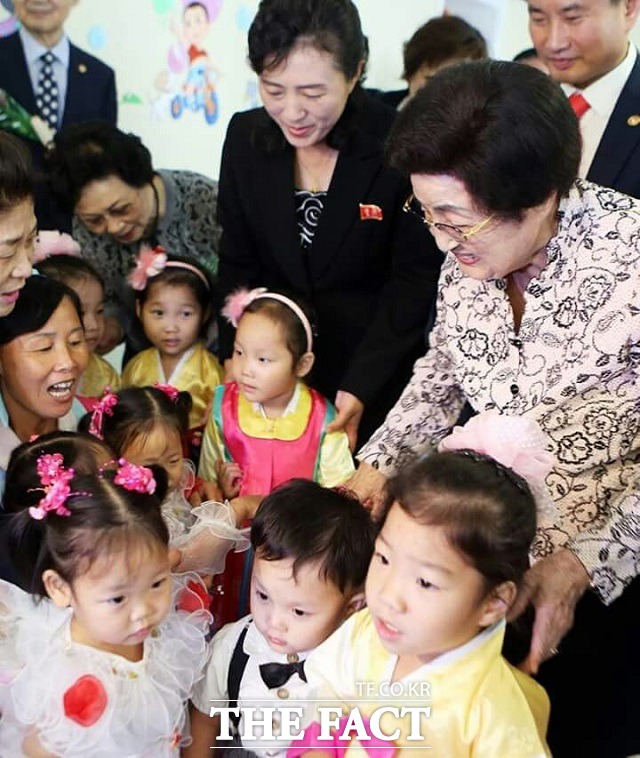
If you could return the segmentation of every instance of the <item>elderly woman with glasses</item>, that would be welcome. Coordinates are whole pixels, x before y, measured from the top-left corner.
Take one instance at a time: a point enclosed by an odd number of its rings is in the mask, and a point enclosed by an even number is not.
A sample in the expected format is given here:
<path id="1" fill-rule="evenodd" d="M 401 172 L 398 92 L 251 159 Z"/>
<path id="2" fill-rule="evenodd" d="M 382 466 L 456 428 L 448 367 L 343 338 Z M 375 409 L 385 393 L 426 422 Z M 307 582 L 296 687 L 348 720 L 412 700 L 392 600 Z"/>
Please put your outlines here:
<path id="1" fill-rule="evenodd" d="M 534 418 L 545 432 L 556 463 L 547 481 L 557 512 L 540 516 L 532 566 L 511 615 L 517 617 L 526 609 L 536 620 L 517 660 L 531 673 L 537 673 L 552 697 L 550 743 L 554 756 L 624 756 L 640 752 L 640 678 L 640 585 L 640 497 L 638 487 L 640 444 L 640 201 L 576 178 L 581 154 L 578 124 L 562 90 L 539 71 L 510 62 L 463 63 L 437 74 L 399 116 L 389 138 L 388 157 L 392 165 L 410 175 L 414 193 L 404 206 L 426 224 L 446 257 L 440 276 L 436 320 L 427 354 L 416 363 L 412 379 L 385 422 L 358 454 L 361 464 L 350 485 L 374 506 L 386 478 L 409 460 L 425 453 L 451 430 L 466 403 L 474 410 Z M 585 719 L 596 695 L 597 717 Z"/>

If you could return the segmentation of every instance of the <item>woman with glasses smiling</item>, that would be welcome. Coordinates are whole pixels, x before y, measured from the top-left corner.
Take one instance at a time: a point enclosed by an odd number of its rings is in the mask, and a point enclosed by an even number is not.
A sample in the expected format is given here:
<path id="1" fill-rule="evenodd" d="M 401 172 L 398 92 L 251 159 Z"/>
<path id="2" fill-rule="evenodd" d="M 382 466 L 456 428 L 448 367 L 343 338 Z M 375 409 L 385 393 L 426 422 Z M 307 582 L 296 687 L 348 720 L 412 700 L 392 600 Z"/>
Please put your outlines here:
<path id="1" fill-rule="evenodd" d="M 579 125 L 561 88 L 539 71 L 510 62 L 477 62 L 451 67 L 437 74 L 401 113 L 389 137 L 388 157 L 392 165 L 410 175 L 414 193 L 403 207 L 428 226 L 445 258 L 440 278 L 436 322 L 430 336 L 430 351 L 416 363 L 413 378 L 384 423 L 358 454 L 361 464 L 349 486 L 374 506 L 385 480 L 407 461 L 423 454 L 451 430 L 466 402 L 475 410 L 531 417 L 545 430 L 556 464 L 547 481 L 556 505 L 556 516 L 540 515 L 532 565 L 510 616 L 516 618 L 527 608 L 535 615 L 531 636 L 512 657 L 539 678 L 551 696 L 550 746 L 554 756 L 626 756 L 640 752 L 640 645 L 640 527 L 639 460 L 640 452 L 640 201 L 576 178 L 580 157 Z M 584 719 L 597 701 L 597 717 Z"/>

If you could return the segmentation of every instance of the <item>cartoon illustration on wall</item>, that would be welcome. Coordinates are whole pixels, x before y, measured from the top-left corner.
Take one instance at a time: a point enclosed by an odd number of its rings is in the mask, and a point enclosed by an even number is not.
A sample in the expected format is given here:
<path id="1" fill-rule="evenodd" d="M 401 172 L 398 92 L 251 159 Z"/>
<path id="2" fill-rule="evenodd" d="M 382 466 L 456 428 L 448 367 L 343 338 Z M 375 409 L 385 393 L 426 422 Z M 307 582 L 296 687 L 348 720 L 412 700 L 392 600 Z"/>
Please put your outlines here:
<path id="1" fill-rule="evenodd" d="M 0 0 L 0 6 L 6 10 L 11 15 L 7 18 L 0 19 L 0 37 L 7 36 L 15 32 L 18 28 L 17 20 L 13 14 L 14 12 L 13 0 Z"/>
<path id="2" fill-rule="evenodd" d="M 174 119 L 178 119 L 188 112 L 197 113 L 201 111 L 207 124 L 215 124 L 219 115 L 219 104 L 216 89 L 216 83 L 220 75 L 204 45 L 211 26 L 219 14 L 223 0 L 182 0 L 182 18 L 180 22 L 172 21 L 171 29 L 177 39 L 168 52 L 168 70 L 161 73 L 156 79 L 156 88 L 162 93 L 153 106 L 156 116 L 163 116 L 167 110 Z"/>

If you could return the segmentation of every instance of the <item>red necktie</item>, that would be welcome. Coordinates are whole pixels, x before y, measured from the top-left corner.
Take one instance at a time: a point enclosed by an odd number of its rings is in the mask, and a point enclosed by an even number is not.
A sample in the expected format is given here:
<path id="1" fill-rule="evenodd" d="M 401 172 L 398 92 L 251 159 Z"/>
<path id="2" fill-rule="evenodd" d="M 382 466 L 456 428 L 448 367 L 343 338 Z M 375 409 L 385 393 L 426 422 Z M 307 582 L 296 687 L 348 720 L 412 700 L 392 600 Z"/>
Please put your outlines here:
<path id="1" fill-rule="evenodd" d="M 576 91 L 569 96 L 569 102 L 571 105 L 577 118 L 579 119 L 590 109 L 590 105 L 580 91 Z"/>

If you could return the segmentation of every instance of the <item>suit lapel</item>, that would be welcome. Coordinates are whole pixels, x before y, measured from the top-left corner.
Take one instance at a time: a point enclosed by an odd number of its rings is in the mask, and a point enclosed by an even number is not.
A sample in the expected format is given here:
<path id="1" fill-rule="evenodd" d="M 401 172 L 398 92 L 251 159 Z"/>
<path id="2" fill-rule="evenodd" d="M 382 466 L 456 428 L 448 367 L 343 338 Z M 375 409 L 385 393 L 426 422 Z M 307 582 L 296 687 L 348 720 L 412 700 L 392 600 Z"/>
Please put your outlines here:
<path id="1" fill-rule="evenodd" d="M 312 280 L 317 280 L 327 268 L 338 253 L 343 240 L 354 225 L 359 222 L 359 201 L 366 197 L 367 191 L 380 168 L 379 146 L 368 142 L 362 149 L 352 152 L 345 150 L 341 151 L 335 169 L 310 252 L 310 268 Z"/>
<path id="2" fill-rule="evenodd" d="M 9 58 L 9 65 L 7 71 L 10 75 L 11 86 L 7 88 L 11 95 L 32 115 L 37 114 L 37 107 L 23 47 L 18 32 L 6 38 Z"/>
<path id="3" fill-rule="evenodd" d="M 78 48 L 71 44 L 70 47 L 68 72 L 67 77 L 67 86 L 63 110 L 62 129 L 70 123 L 76 123 L 83 120 L 82 115 L 74 112 L 74 106 L 83 107 L 89 94 L 85 91 L 85 78 L 90 74 L 87 65 L 83 62 L 81 54 Z"/>
<path id="4" fill-rule="evenodd" d="M 640 126 L 627 124 L 628 117 L 640 114 L 640 57 L 638 57 L 627 82 L 624 87 L 613 111 L 597 150 L 587 176 L 588 180 L 607 187 L 614 186 L 617 178 L 624 167 L 628 157 L 640 140 Z"/>
<path id="5" fill-rule="evenodd" d="M 265 227 L 270 230 L 268 237 L 272 243 L 272 254 L 280 263 L 287 279 L 291 281 L 292 287 L 306 293 L 311 293 L 309 274 L 299 240 L 293 184 L 294 169 L 293 164 L 293 150 L 287 148 L 284 152 L 265 156 L 264 171 L 259 171 L 260 175 L 268 177 L 270 190 L 264 195 L 260 195 L 259 202 L 262 207 Z"/>

